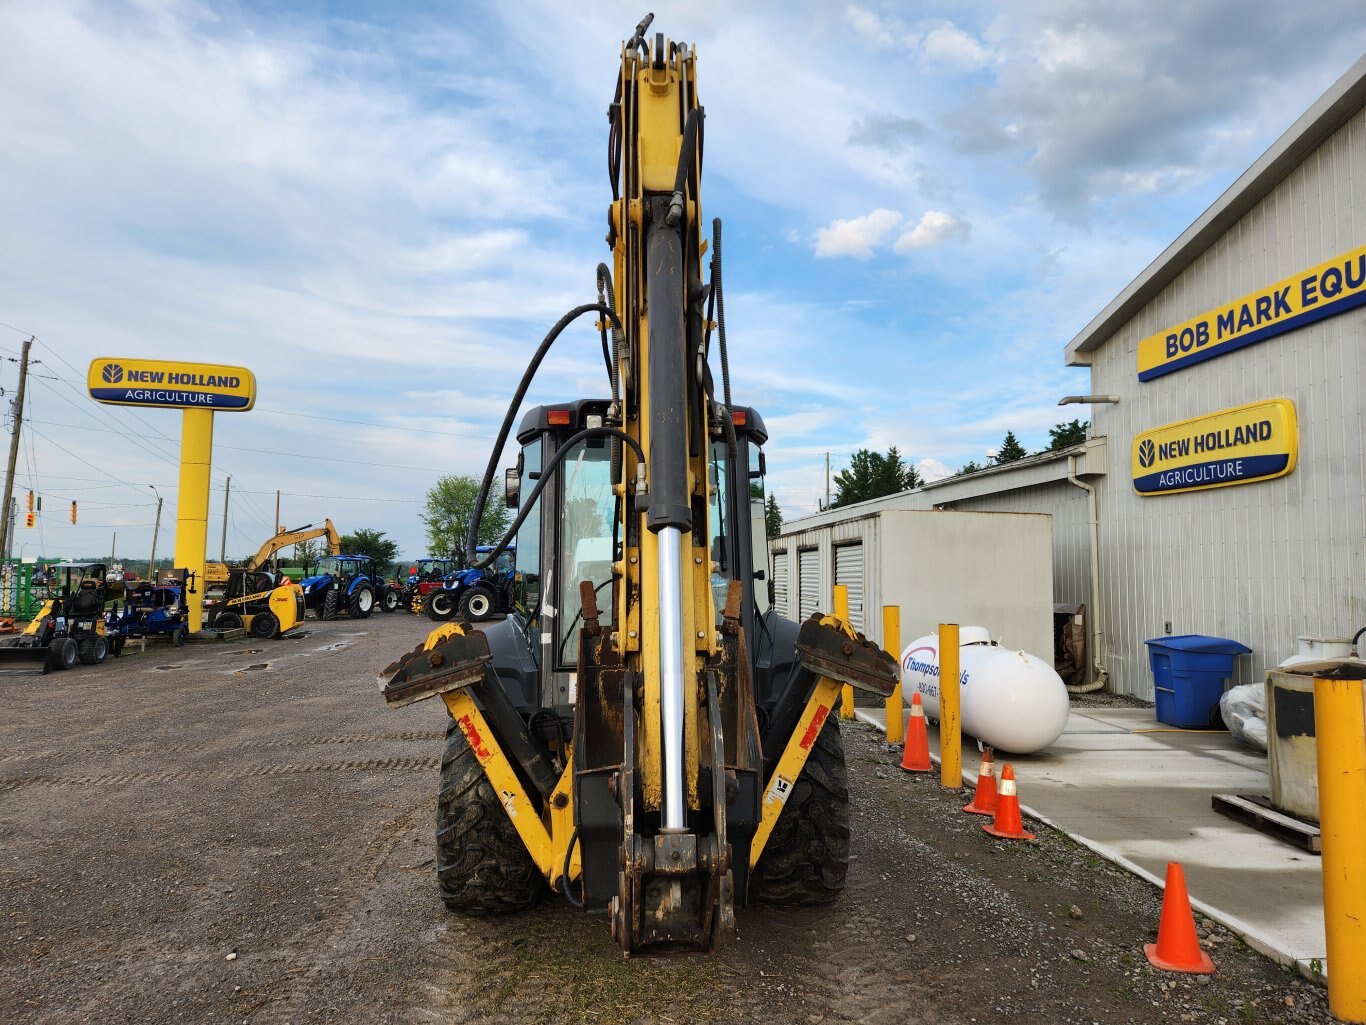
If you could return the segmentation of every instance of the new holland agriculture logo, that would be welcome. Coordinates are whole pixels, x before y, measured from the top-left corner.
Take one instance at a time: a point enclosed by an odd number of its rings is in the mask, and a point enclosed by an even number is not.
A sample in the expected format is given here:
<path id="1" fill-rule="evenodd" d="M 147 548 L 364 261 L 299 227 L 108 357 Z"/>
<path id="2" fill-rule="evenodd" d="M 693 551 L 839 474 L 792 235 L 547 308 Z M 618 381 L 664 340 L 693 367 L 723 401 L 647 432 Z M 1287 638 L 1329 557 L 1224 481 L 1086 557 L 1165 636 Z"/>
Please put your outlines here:
<path id="1" fill-rule="evenodd" d="M 1138 379 L 1147 381 L 1349 310 L 1366 303 L 1366 245 L 1355 249 L 1140 341 L 1137 352 Z"/>
<path id="2" fill-rule="evenodd" d="M 1156 448 L 1154 442 L 1150 439 L 1145 439 L 1139 446 L 1138 452 L 1140 465 L 1144 468 L 1152 467 L 1156 456 Z"/>
<path id="3" fill-rule="evenodd" d="M 1291 473 L 1297 458 L 1297 422 L 1293 403 L 1286 399 L 1273 399 L 1237 407 L 1159 427 L 1135 436 L 1132 458 L 1132 474 L 1135 491 L 1147 495 L 1192 491 L 1272 479 Z"/>
<path id="4" fill-rule="evenodd" d="M 168 361 L 100 358 L 91 362 L 87 382 L 89 395 L 98 401 L 110 404 L 203 409 L 214 411 L 244 411 L 253 408 L 255 397 L 255 380 L 252 372 L 242 367 Z"/>

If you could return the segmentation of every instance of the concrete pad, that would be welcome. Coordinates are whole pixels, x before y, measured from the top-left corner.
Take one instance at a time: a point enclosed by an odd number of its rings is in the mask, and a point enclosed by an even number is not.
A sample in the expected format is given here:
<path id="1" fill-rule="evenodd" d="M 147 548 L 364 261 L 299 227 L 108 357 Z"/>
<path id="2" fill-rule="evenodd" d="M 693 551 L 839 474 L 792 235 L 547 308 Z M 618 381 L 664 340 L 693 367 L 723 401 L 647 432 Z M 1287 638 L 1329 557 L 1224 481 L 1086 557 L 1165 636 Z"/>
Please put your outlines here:
<path id="1" fill-rule="evenodd" d="M 1217 794 L 1268 794 L 1269 779 L 1265 755 L 1237 746 L 1228 733 L 1176 729 L 1157 722 L 1149 709 L 1089 708 L 1072 711 L 1063 734 L 1050 748 L 1033 755 L 1013 756 L 1023 812 L 1069 834 L 1099 854 L 1162 887 L 1168 861 L 1181 862 L 1194 907 L 1233 930 L 1254 948 L 1309 975 L 1311 960 L 1326 966 L 1320 858 L 1214 812 L 1210 799 Z M 977 743 L 964 738 L 964 779 L 976 784 Z M 885 730 L 885 711 L 875 708 L 858 708 L 858 717 Z M 929 735 L 932 757 L 939 761 L 939 731 L 932 725 Z"/>

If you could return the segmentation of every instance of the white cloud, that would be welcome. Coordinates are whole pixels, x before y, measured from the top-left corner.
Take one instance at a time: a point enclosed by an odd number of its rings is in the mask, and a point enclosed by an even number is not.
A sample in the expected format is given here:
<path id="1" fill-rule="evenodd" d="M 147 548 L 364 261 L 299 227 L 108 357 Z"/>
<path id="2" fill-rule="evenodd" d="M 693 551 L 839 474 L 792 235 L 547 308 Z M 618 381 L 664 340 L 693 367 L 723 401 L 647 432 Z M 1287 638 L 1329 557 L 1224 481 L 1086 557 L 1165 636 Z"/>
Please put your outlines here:
<path id="1" fill-rule="evenodd" d="M 915 469 L 924 483 L 931 483 L 941 480 L 953 475 L 954 471 L 941 461 L 933 458 L 924 458 L 915 464 Z"/>
<path id="2" fill-rule="evenodd" d="M 944 212 L 931 210 L 925 213 L 915 227 L 901 235 L 897 240 L 894 247 L 896 252 L 905 253 L 915 249 L 933 247 L 952 240 L 966 238 L 970 229 L 969 225 Z"/>
<path id="3" fill-rule="evenodd" d="M 850 256 L 863 260 L 871 259 L 874 247 L 883 246 L 904 219 L 899 212 L 883 208 L 879 208 L 864 216 L 845 220 L 835 220 L 827 227 L 819 229 L 816 233 L 815 254 L 819 258 Z"/>
<path id="4" fill-rule="evenodd" d="M 856 33 L 870 40 L 880 47 L 890 46 L 894 41 L 893 33 L 887 23 L 875 12 L 856 4 L 850 4 L 845 11 L 846 20 Z"/>
<path id="5" fill-rule="evenodd" d="M 957 66 L 969 70 L 976 70 L 987 66 L 992 60 L 991 54 L 979 40 L 946 20 L 920 35 L 911 37 L 911 42 L 929 60 Z"/>

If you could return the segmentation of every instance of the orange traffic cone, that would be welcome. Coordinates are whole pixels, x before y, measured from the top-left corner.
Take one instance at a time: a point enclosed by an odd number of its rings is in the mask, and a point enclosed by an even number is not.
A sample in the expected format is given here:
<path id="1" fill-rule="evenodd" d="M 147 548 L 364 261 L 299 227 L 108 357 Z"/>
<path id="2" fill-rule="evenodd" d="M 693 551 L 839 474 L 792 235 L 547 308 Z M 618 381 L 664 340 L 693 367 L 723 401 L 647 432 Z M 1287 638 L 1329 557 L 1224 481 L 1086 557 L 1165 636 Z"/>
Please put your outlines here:
<path id="1" fill-rule="evenodd" d="M 1200 948 L 1182 867 L 1179 863 L 1172 862 L 1167 865 L 1166 884 L 1156 944 L 1144 944 L 1144 951 L 1151 964 L 1163 970 L 1197 974 L 1212 974 L 1216 969 L 1210 957 Z"/>
<path id="2" fill-rule="evenodd" d="M 901 768 L 906 771 L 913 772 L 933 771 L 929 754 L 927 730 L 920 693 L 913 693 L 910 715 L 907 724 Z"/>
<path id="3" fill-rule="evenodd" d="M 982 755 L 973 800 L 962 809 L 967 813 L 994 816 L 998 801 L 993 748 L 985 745 Z"/>
<path id="4" fill-rule="evenodd" d="M 1032 840 L 1036 838 L 1034 834 L 1023 829 L 1014 773 L 1013 766 L 1007 763 L 1003 765 L 997 795 L 997 804 L 994 821 L 981 825 L 984 831 L 999 838 Z"/>

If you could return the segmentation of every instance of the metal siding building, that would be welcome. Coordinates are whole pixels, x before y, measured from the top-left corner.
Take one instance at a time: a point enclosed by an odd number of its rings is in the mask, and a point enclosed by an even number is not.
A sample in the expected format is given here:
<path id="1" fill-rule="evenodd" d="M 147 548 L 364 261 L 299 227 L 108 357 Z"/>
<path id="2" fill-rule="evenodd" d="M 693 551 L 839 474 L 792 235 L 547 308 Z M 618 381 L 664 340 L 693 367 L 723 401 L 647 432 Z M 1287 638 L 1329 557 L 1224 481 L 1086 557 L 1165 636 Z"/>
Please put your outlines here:
<path id="1" fill-rule="evenodd" d="M 821 595 L 830 594 L 833 544 L 863 536 L 865 601 L 885 593 L 876 521 L 884 510 L 905 509 L 1048 513 L 1052 517 L 1053 587 L 1056 601 L 1086 605 L 1091 619 L 1091 670 L 1098 654 L 1111 690 L 1152 700 L 1154 693 L 1144 641 L 1166 634 L 1208 633 L 1244 642 L 1254 653 L 1240 660 L 1233 682 L 1255 681 L 1294 650 L 1297 636 L 1348 637 L 1366 624 L 1366 305 L 1342 304 L 1342 311 L 1140 382 L 1139 343 L 1339 257 L 1351 257 L 1366 244 L 1366 62 L 1364 57 L 1066 347 L 1066 362 L 1091 367 L 1092 394 L 1114 400 L 1092 404 L 1092 439 L 1071 449 L 1040 455 L 795 522 L 771 547 L 776 553 L 818 545 Z M 1271 398 L 1291 400 L 1298 423 L 1298 458 L 1292 472 L 1275 479 L 1168 494 L 1138 494 L 1131 461 L 1138 434 Z M 1093 545 L 1089 488 L 1094 488 L 1097 545 Z"/>
<path id="2" fill-rule="evenodd" d="M 1109 438 L 1109 466 L 1101 490 L 1102 599 L 1108 624 L 1103 654 L 1115 691 L 1152 698 L 1144 641 L 1166 632 L 1223 635 L 1246 643 L 1254 652 L 1240 667 L 1236 682 L 1255 680 L 1293 651 L 1297 634 L 1348 637 L 1366 623 L 1366 428 L 1361 394 L 1366 361 L 1366 312 L 1360 306 L 1141 383 L 1137 375 L 1139 342 L 1366 244 L 1366 65 L 1364 58 L 1067 347 L 1068 363 L 1091 366 L 1092 392 L 1118 396 L 1118 402 L 1093 406 L 1093 431 Z M 1131 486 L 1130 452 L 1136 434 L 1167 424 L 1274 397 L 1292 400 L 1299 422 L 1297 467 L 1280 479 L 1173 494 L 1141 495 Z"/>

